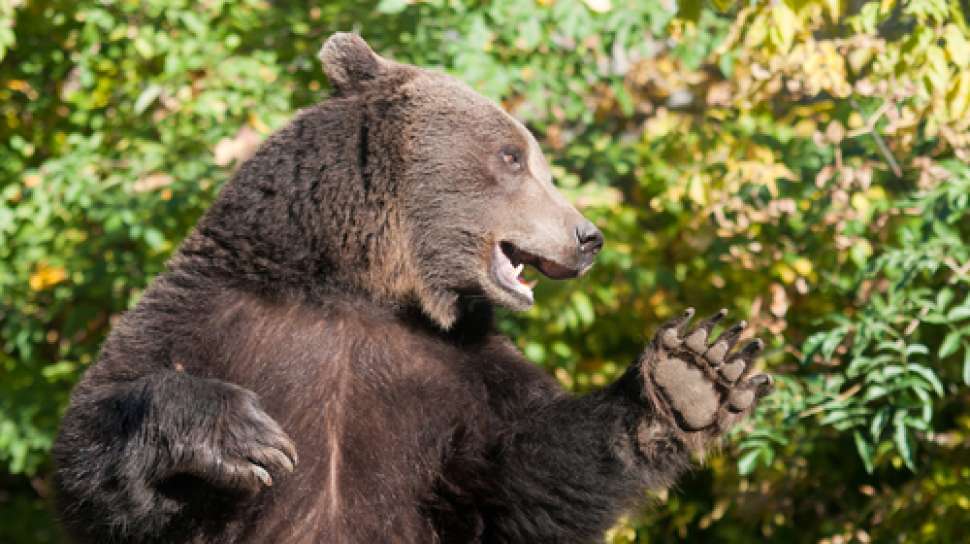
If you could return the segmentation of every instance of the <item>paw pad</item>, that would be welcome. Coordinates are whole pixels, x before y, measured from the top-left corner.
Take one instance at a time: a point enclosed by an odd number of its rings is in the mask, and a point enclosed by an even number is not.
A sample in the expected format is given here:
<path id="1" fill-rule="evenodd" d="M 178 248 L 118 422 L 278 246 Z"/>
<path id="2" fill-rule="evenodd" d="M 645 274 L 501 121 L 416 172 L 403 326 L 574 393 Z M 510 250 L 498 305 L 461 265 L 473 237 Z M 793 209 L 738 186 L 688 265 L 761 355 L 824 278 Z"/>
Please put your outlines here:
<path id="1" fill-rule="evenodd" d="M 728 314 L 724 309 L 690 329 L 686 329 L 694 313 L 690 308 L 679 317 L 664 325 L 642 359 L 642 372 L 649 375 L 673 413 L 680 427 L 691 432 L 711 428 L 719 432 L 729 426 L 731 417 L 751 409 L 758 399 L 771 391 L 771 379 L 763 373 L 746 379 L 746 374 L 752 362 L 763 351 L 764 343 L 755 339 L 736 352 L 732 352 L 747 325 L 744 321 L 726 329 L 714 342 L 709 342 L 712 330 Z"/>
<path id="2" fill-rule="evenodd" d="M 713 423 L 718 409 L 718 396 L 713 384 L 707 380 L 701 370 L 680 359 L 674 358 L 659 362 L 653 376 L 667 398 L 674 399 L 694 399 L 698 401 L 684 405 L 680 414 L 689 428 L 696 429 L 707 427 Z"/>

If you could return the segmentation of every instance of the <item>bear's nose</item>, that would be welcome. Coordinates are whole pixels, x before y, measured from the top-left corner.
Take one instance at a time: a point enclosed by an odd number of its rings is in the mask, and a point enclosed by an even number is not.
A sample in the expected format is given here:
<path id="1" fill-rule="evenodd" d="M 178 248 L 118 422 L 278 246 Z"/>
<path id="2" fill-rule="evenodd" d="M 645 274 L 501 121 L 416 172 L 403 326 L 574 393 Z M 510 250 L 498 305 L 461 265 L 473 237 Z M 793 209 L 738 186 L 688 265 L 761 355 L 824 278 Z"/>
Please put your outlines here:
<path id="1" fill-rule="evenodd" d="M 590 258 L 596 255 L 602 249 L 604 242 L 604 238 L 600 230 L 590 222 L 587 221 L 576 228 L 576 234 L 579 245 L 579 252 L 584 257 Z"/>

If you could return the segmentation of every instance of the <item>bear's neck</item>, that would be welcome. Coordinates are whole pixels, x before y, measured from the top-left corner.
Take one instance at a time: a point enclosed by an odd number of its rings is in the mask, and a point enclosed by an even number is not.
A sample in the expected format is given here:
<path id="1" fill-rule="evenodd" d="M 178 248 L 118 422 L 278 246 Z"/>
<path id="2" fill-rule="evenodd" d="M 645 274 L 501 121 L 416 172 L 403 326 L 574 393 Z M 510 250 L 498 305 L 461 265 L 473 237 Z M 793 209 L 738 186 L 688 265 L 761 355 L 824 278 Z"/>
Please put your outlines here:
<path id="1" fill-rule="evenodd" d="M 456 315 L 453 323 L 448 328 L 443 328 L 437 320 L 430 317 L 416 304 L 400 307 L 396 314 L 402 321 L 421 329 L 424 333 L 436 336 L 450 343 L 462 345 L 473 345 L 479 343 L 496 333 L 494 304 L 479 297 L 458 299 Z"/>
<path id="2" fill-rule="evenodd" d="M 397 184 L 387 176 L 396 171 L 388 147 L 391 142 L 377 141 L 380 134 L 393 134 L 391 130 L 367 130 L 375 124 L 373 113 L 350 101 L 330 100 L 304 111 L 264 143 L 254 156 L 241 166 L 170 262 L 172 272 L 185 271 L 187 276 L 206 278 L 206 284 L 226 285 L 269 297 L 297 297 L 307 300 L 323 300 L 331 296 L 355 297 L 394 311 L 411 311 L 417 308 L 436 328 L 472 337 L 491 328 L 491 310 L 484 312 L 476 304 L 465 304 L 455 294 L 430 292 L 413 266 L 399 210 L 395 208 Z M 392 117 L 382 110 L 383 123 Z"/>

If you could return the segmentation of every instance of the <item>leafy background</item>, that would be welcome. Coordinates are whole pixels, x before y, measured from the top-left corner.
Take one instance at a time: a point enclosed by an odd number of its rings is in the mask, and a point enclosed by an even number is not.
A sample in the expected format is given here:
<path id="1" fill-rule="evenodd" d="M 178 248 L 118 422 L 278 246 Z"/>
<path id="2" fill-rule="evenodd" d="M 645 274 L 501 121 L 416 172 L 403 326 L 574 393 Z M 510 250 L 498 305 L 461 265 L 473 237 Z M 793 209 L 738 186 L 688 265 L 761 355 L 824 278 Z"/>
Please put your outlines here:
<path id="1" fill-rule="evenodd" d="M 623 371 L 657 324 L 689 304 L 707 312 L 724 306 L 750 321 L 770 346 L 763 365 L 778 376 L 779 389 L 718 453 L 669 492 L 653 492 L 651 501 L 607 534 L 608 541 L 958 542 L 970 523 L 970 173 L 970 32 L 967 2 L 940 0 L 784 0 L 710 3 L 693 0 L 404 0 L 311 2 L 291 0 L 0 0 L 0 542 L 56 542 L 62 539 L 49 512 L 49 448 L 72 383 L 91 361 L 114 318 L 133 303 L 233 170 L 267 134 L 329 91 L 314 54 L 332 31 L 356 29 L 385 55 L 448 71 L 501 103 L 536 132 L 553 164 L 559 185 L 605 232 L 609 242 L 592 274 L 575 282 L 540 284 L 535 310 L 502 319 L 528 356 L 577 393 L 599 387 Z"/>

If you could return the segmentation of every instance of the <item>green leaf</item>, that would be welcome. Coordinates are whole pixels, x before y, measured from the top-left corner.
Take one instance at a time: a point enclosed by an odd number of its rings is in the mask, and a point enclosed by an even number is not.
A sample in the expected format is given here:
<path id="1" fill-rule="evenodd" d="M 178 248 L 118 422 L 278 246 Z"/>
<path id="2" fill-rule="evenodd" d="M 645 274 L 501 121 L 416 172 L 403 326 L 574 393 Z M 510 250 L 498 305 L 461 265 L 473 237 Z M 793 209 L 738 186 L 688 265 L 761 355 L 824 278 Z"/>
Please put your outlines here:
<path id="1" fill-rule="evenodd" d="M 826 361 L 830 360 L 832 355 L 844 337 L 845 333 L 844 329 L 837 329 L 832 331 L 831 331 L 822 343 L 820 350 L 823 357 Z"/>
<path id="2" fill-rule="evenodd" d="M 534 362 L 539 363 L 543 362 L 546 354 L 544 345 L 538 342 L 528 342 L 523 351 L 527 358 Z"/>
<path id="3" fill-rule="evenodd" d="M 762 449 L 754 449 L 741 456 L 738 462 L 738 471 L 740 475 L 750 475 L 757 466 L 758 459 L 761 454 Z"/>
<path id="4" fill-rule="evenodd" d="M 77 367 L 76 363 L 69 361 L 60 361 L 60 362 L 44 367 L 41 372 L 44 377 L 50 381 L 63 380 L 72 376 Z"/>
<path id="5" fill-rule="evenodd" d="M 901 375 L 905 372 L 905 368 L 900 365 L 888 365 L 882 369 L 881 375 L 884 380 L 890 380 L 890 379 Z"/>
<path id="6" fill-rule="evenodd" d="M 208 27 L 207 25 L 199 15 L 195 13 L 187 11 L 183 11 L 181 14 L 182 21 L 188 29 L 191 32 L 198 36 L 202 36 L 206 34 Z"/>
<path id="7" fill-rule="evenodd" d="M 143 235 L 146 243 L 150 248 L 156 249 L 160 248 L 164 243 L 164 237 L 162 233 L 158 230 L 154 228 L 149 228 L 145 230 Z"/>
<path id="8" fill-rule="evenodd" d="M 916 343 L 918 344 L 911 344 L 906 347 L 905 353 L 908 357 L 916 354 L 929 355 L 929 349 L 925 345 Z"/>
<path id="9" fill-rule="evenodd" d="M 148 106 L 156 100 L 162 91 L 162 86 L 154 84 L 148 86 L 138 97 L 133 107 L 135 114 L 140 114 L 144 112 Z"/>
<path id="10" fill-rule="evenodd" d="M 970 344 L 964 342 L 964 351 L 963 374 L 963 380 L 966 385 L 970 385 Z"/>
<path id="11" fill-rule="evenodd" d="M 906 413 L 903 411 L 898 411 L 894 417 L 894 441 L 897 450 L 906 465 L 910 470 L 915 471 L 915 466 L 912 455 L 909 439 L 909 435 L 905 417 Z"/>
<path id="12" fill-rule="evenodd" d="M 867 387 L 863 396 L 863 402 L 867 403 L 884 396 L 890 391 L 886 387 L 879 385 L 872 385 Z"/>
<path id="13" fill-rule="evenodd" d="M 945 310 L 946 308 L 952 300 L 954 295 L 954 291 L 949 288 L 943 288 L 938 292 L 936 299 L 936 310 L 941 312 Z"/>
<path id="14" fill-rule="evenodd" d="M 857 450 L 866 470 L 870 474 L 872 474 L 874 469 L 873 462 L 873 458 L 874 448 L 863 436 L 861 432 L 857 430 L 853 434 Z"/>
<path id="15" fill-rule="evenodd" d="M 595 314 L 592 303 L 587 295 L 581 291 L 575 291 L 572 297 L 574 306 L 581 322 L 586 326 L 589 326 L 593 324 L 595 320 Z"/>
<path id="16" fill-rule="evenodd" d="M 703 2 L 700 0 L 682 0 L 677 3 L 677 15 L 679 18 L 691 21 L 696 21 L 699 19 Z"/>
<path id="17" fill-rule="evenodd" d="M 827 333 L 823 332 L 818 332 L 809 336 L 802 345 L 803 358 L 801 362 L 804 365 L 810 363 L 813 355 L 818 352 L 818 351 L 825 340 Z"/>
<path id="18" fill-rule="evenodd" d="M 931 312 L 921 318 L 921 321 L 929 323 L 938 324 L 942 324 L 949 323 L 945 315 L 941 313 Z"/>
<path id="19" fill-rule="evenodd" d="M 870 423 L 870 432 L 873 442 L 878 442 L 889 420 L 890 410 L 889 406 L 881 407 Z"/>
<path id="20" fill-rule="evenodd" d="M 781 432 L 771 429 L 755 429 L 747 435 L 746 439 L 762 439 L 782 445 L 785 445 L 789 443 L 789 438 Z"/>
<path id="21" fill-rule="evenodd" d="M 965 305 L 952 309 L 947 315 L 947 319 L 951 322 L 953 322 L 965 319 L 970 318 L 970 305 Z"/>
<path id="22" fill-rule="evenodd" d="M 877 351 L 893 351 L 898 353 L 902 353 L 905 348 L 903 344 L 899 341 L 893 340 L 895 341 L 882 341 L 877 344 Z"/>
<path id="23" fill-rule="evenodd" d="M 819 425 L 829 425 L 845 419 L 852 415 L 846 410 L 833 410 L 827 414 L 819 421 Z"/>
<path id="24" fill-rule="evenodd" d="M 408 4 L 407 0 L 381 0 L 375 9 L 380 13 L 387 14 L 396 14 L 402 12 L 407 8 Z"/>
<path id="25" fill-rule="evenodd" d="M 957 351 L 963 333 L 959 330 L 953 330 L 947 334 L 940 346 L 938 353 L 939 358 L 945 358 L 953 354 Z"/>
<path id="26" fill-rule="evenodd" d="M 925 432 L 930 432 L 931 428 L 929 422 L 924 418 L 919 418 L 905 417 L 906 425 L 917 430 Z"/>
<path id="27" fill-rule="evenodd" d="M 943 385 L 934 371 L 927 367 L 919 364 L 912 363 L 907 365 L 907 369 L 918 374 L 931 385 L 936 394 L 941 397 L 943 396 Z"/>

